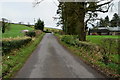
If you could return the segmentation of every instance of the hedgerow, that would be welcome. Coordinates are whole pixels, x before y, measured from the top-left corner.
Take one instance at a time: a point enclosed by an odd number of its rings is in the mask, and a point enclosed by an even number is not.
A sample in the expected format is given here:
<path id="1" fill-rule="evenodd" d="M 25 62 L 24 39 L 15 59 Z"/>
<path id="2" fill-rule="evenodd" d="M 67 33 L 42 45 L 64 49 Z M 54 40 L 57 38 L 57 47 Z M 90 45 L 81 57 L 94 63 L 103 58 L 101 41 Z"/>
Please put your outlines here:
<path id="1" fill-rule="evenodd" d="M 25 35 L 29 37 L 35 37 L 36 35 L 37 34 L 33 31 L 29 31 L 28 33 L 27 31 Z"/>
<path id="2" fill-rule="evenodd" d="M 2 42 L 2 55 L 6 55 L 4 54 L 11 53 L 9 52 L 15 49 L 18 49 L 30 42 L 32 39 L 27 37 L 28 38 L 22 38 L 24 39 L 20 38 L 20 39 L 18 38 L 14 39 L 16 38 L 11 39 L 13 38 L 6 39 L 3 39 Z"/>
<path id="3" fill-rule="evenodd" d="M 119 39 L 114 39 L 106 38 L 101 41 L 101 45 L 97 45 L 97 44 L 86 41 L 79 41 L 77 36 L 71 35 L 57 35 L 62 42 L 66 45 L 67 45 L 67 47 L 74 51 L 74 53 L 80 56 L 86 61 L 95 66 L 98 68 L 106 74 L 108 74 L 106 75 L 112 77 L 116 77 L 120 76 L 120 69 L 119 65 L 120 66 L 119 58 L 120 54 L 119 56 L 119 50 L 118 52 L 119 48 Z"/>
<path id="4" fill-rule="evenodd" d="M 11 52 L 8 52 L 10 53 L 2 57 L 2 73 L 1 71 L 2 75 L 2 78 L 9 78 L 14 77 L 18 70 L 19 71 L 21 69 L 25 62 L 29 57 L 31 54 L 36 48 L 39 43 L 42 39 L 42 38 L 44 35 L 44 33 L 40 33 L 38 32 L 39 35 L 37 36 L 28 43 L 22 47 L 17 50 L 16 49 Z M 19 40 L 19 38 L 15 38 L 13 39 L 12 37 L 12 40 Z M 23 39 L 28 39 L 29 38 L 30 40 L 31 38 L 28 37 L 28 38 L 25 38 Z M 12 41 L 9 39 L 8 39 L 8 40 Z"/>

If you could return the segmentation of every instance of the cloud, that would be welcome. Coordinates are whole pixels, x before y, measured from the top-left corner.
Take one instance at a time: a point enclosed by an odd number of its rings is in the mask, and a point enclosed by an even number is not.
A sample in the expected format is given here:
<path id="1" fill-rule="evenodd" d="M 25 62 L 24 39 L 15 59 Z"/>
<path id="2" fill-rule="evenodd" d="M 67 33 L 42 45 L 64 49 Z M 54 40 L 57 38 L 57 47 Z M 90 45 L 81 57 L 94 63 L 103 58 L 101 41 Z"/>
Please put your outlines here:
<path id="1" fill-rule="evenodd" d="M 27 23 L 29 22 L 33 24 L 34 22 L 34 17 L 37 21 L 38 18 L 40 18 L 45 22 L 45 26 L 55 27 L 56 26 L 55 22 L 56 24 L 55 20 L 54 22 L 52 17 L 55 16 L 57 10 L 57 6 L 52 2 L 48 2 L 48 0 L 46 0 L 44 1 L 37 6 L 35 7 L 34 8 L 32 2 L 2 2 L 2 15 L 0 15 L 0 17 L 3 17 L 8 19 L 14 22 L 18 22 L 23 21 L 21 22 Z M 49 0 L 51 1 L 53 0 Z"/>

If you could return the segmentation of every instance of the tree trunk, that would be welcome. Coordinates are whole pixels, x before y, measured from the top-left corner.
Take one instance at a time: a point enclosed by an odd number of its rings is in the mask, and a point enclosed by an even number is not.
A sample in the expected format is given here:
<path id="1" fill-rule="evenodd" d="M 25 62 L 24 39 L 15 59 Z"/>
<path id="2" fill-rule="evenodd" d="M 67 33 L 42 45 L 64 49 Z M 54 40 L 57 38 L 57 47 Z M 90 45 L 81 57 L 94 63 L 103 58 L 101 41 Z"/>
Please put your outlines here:
<path id="1" fill-rule="evenodd" d="M 3 18 L 2 21 L 2 33 L 5 33 L 5 23 Z"/>
<path id="2" fill-rule="evenodd" d="M 77 32 L 79 36 L 79 40 L 82 41 L 86 41 L 86 33 L 84 21 L 85 15 L 85 9 L 80 7 L 79 6 L 78 12 L 79 16 L 78 14 L 78 21 L 79 19 L 78 24 Z M 84 3 L 80 3 L 83 5 L 84 7 Z"/>

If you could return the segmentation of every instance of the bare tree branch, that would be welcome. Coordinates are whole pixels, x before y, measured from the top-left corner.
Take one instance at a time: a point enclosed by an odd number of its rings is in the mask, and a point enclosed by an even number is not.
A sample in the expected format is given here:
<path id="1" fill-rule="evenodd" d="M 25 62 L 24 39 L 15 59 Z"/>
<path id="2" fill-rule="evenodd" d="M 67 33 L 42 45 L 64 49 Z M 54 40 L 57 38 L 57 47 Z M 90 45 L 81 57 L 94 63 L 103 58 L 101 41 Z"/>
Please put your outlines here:
<path id="1" fill-rule="evenodd" d="M 109 4 L 114 0 L 110 0 L 110 1 L 97 5 L 93 6 L 90 6 L 86 8 L 86 12 L 90 11 L 95 12 L 97 11 L 105 13 L 106 11 L 107 13 L 109 9 L 112 4 L 110 6 Z M 107 10 L 104 10 L 100 9 L 103 5 L 107 5 L 108 3 L 108 7 Z M 96 9 L 95 10 L 95 8 L 96 8 Z M 99 9 L 98 10 L 98 8 L 99 8 Z M 93 10 L 92 11 L 92 9 L 93 9 Z"/>
<path id="2" fill-rule="evenodd" d="M 45 0 L 40 0 L 42 1 L 38 1 L 34 3 L 33 7 L 34 7 L 39 4 L 43 1 Z"/>
<path id="3" fill-rule="evenodd" d="M 91 19 L 92 15 L 91 13 L 87 13 L 89 14 L 89 18 L 85 21 L 85 27 L 87 27 L 87 24 L 90 19 Z"/>
<path id="4" fill-rule="evenodd" d="M 103 12 L 104 13 L 108 12 L 110 7 L 111 7 L 112 3 L 110 6 L 108 3 L 108 8 L 105 10 L 100 10 L 102 9 L 94 10 L 98 12 Z"/>

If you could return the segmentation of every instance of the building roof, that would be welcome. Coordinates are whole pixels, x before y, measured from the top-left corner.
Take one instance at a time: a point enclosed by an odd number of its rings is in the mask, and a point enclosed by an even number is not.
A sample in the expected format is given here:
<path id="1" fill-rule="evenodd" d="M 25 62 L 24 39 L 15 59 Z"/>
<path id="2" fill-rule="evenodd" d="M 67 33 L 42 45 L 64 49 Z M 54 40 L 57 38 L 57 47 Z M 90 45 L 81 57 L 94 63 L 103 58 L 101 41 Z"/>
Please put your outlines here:
<path id="1" fill-rule="evenodd" d="M 113 31 L 120 31 L 120 27 L 109 27 L 108 30 Z"/>
<path id="2" fill-rule="evenodd" d="M 104 33 L 111 32 L 107 29 L 90 29 L 90 32 L 100 32 Z"/>
<path id="3" fill-rule="evenodd" d="M 120 31 L 120 27 L 119 26 L 117 27 L 100 27 L 97 29 L 91 29 L 93 33 L 94 32 L 106 32 L 104 31 L 109 32 L 107 31 L 112 32 L 119 32 Z"/>

